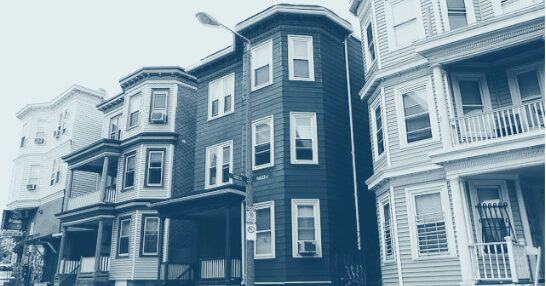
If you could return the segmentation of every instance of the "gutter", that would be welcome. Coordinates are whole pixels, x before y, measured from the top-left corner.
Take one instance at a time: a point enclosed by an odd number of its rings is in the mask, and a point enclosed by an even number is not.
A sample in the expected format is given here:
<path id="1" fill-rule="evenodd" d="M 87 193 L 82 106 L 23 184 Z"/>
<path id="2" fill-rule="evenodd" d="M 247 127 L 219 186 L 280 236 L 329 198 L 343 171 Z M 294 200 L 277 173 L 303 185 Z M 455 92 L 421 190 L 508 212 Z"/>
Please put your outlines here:
<path id="1" fill-rule="evenodd" d="M 348 40 L 351 35 L 349 35 L 344 39 L 345 63 L 346 73 L 347 93 L 349 114 L 350 126 L 351 148 L 352 165 L 352 169 L 354 192 L 355 210 L 356 224 L 357 246 L 358 250 L 361 250 L 360 223 L 359 217 L 358 194 L 358 190 L 356 168 L 355 152 L 354 141 L 354 132 L 353 121 L 352 104 L 351 97 L 350 76 L 349 69 L 348 46 Z"/>

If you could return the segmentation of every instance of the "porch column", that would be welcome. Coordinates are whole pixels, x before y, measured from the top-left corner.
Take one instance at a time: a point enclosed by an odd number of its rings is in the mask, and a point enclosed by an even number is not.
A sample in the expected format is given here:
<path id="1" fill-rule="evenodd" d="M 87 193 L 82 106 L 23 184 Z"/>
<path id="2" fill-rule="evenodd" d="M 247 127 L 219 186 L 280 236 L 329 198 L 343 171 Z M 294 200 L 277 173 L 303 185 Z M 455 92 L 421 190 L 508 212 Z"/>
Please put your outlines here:
<path id="1" fill-rule="evenodd" d="M 100 190 L 99 201 L 100 202 L 104 202 L 105 197 L 105 193 L 107 181 L 108 172 L 109 158 L 110 157 L 105 157 L 103 163 L 102 173 L 101 178 L 100 187 L 99 192 Z"/>
<path id="2" fill-rule="evenodd" d="M 63 202 L 63 211 L 67 211 L 69 198 L 71 197 L 72 188 L 72 184 L 74 172 L 74 169 L 69 169 L 68 172 L 67 176 L 66 187 Z"/>
<path id="3" fill-rule="evenodd" d="M 225 240 L 226 246 L 225 244 L 226 249 L 225 254 L 225 277 L 227 280 L 227 286 L 229 286 L 231 281 L 231 275 L 232 277 L 231 270 L 231 237 L 231 214 L 230 207 L 226 207 L 225 224 L 225 236 L 226 236 Z"/>
<path id="4" fill-rule="evenodd" d="M 159 218 L 158 240 L 158 281 L 160 281 L 161 285 L 164 285 L 167 281 L 168 280 L 167 271 L 168 266 L 163 260 L 164 255 L 163 251 L 164 245 L 164 223 L 165 219 L 162 215 Z M 164 273 L 162 273 L 162 269 L 164 265 L 164 270 L 163 268 Z"/>
<path id="5" fill-rule="evenodd" d="M 102 243 L 103 239 L 103 235 L 104 221 L 99 219 L 99 223 L 98 227 L 96 244 L 95 255 L 95 273 L 101 272 L 100 271 L 100 262 Z"/>
<path id="6" fill-rule="evenodd" d="M 59 274 L 62 266 L 62 261 L 64 254 L 64 250 L 66 242 L 68 231 L 67 233 L 67 228 L 63 226 L 62 229 L 62 233 L 61 240 L 59 248 L 58 257 L 57 267 L 56 274 Z"/>
<path id="7" fill-rule="evenodd" d="M 464 187 L 462 187 L 460 177 L 455 177 L 449 178 L 449 183 L 451 188 L 454 214 L 454 221 L 456 229 L 456 237 L 458 248 L 461 271 L 462 281 L 461 285 L 473 285 L 473 276 L 472 263 L 469 246 L 470 241 L 469 236 L 471 229 L 469 229 L 466 222 L 467 206 L 465 196 Z"/>
<path id="8" fill-rule="evenodd" d="M 439 113 L 438 115 L 440 124 L 439 128 L 441 133 L 442 143 L 444 148 L 448 148 L 452 146 L 452 142 L 449 113 L 448 102 L 449 98 L 448 97 L 448 93 L 445 92 L 444 85 L 442 73 L 442 69 L 440 64 L 434 64 L 430 67 L 432 67 L 434 86 L 434 92 L 437 96 L 437 106 Z"/>

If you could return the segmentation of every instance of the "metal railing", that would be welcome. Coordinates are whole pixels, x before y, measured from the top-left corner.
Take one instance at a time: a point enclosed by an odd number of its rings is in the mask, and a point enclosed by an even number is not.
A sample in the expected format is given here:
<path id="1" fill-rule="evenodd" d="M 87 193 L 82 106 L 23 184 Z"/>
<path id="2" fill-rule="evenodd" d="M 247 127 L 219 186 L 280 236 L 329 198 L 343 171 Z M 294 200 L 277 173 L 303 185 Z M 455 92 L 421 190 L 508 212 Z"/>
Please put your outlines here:
<path id="1" fill-rule="evenodd" d="M 509 106 L 478 114 L 467 115 L 451 119 L 452 135 L 454 145 L 470 144 L 508 137 L 519 134 L 524 134 L 539 130 L 545 129 L 545 112 L 544 99 L 541 99 L 515 106 Z"/>
<path id="2" fill-rule="evenodd" d="M 486 282 L 506 282 L 510 281 L 516 283 L 523 281 L 527 281 L 531 278 L 525 245 L 514 242 L 511 237 L 506 237 L 505 241 L 499 242 L 476 243 L 470 246 L 471 257 L 473 261 L 472 269 L 473 267 L 474 280 Z"/>
<path id="3" fill-rule="evenodd" d="M 79 208 L 90 205 L 97 204 L 100 202 L 100 191 L 96 191 L 88 193 L 78 196 L 69 198 L 68 203 L 67 210 L 71 210 Z M 116 199 L 116 189 L 115 184 L 114 186 L 110 186 L 106 188 L 103 203 L 115 203 Z"/>
<path id="4" fill-rule="evenodd" d="M 225 258 L 212 258 L 208 259 L 200 259 L 200 279 L 218 279 L 225 278 Z M 241 278 L 241 259 L 237 258 L 231 258 L 231 278 Z"/>

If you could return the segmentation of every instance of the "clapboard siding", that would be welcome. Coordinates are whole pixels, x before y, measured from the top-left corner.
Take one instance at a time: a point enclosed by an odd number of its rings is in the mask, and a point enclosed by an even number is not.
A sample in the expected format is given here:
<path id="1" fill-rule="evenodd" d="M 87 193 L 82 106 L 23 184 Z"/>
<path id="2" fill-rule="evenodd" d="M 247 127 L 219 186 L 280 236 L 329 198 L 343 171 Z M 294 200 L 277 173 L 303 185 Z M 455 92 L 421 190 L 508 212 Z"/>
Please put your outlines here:
<path id="1" fill-rule="evenodd" d="M 113 222 L 111 252 L 111 258 L 109 276 L 110 280 L 132 280 L 133 274 L 133 260 L 134 258 L 135 248 L 139 246 L 136 244 L 137 234 L 136 230 L 139 216 L 135 210 L 131 212 L 122 212 L 116 215 L 116 218 Z M 129 241 L 129 255 L 126 257 L 118 257 L 118 246 L 119 228 L 120 218 L 126 218 L 131 217 L 131 235 Z"/>
<path id="2" fill-rule="evenodd" d="M 86 103 L 79 103 L 75 109 L 74 113 L 69 115 L 69 120 L 73 120 L 74 123 L 72 133 L 72 147 L 74 151 L 84 147 L 101 138 L 101 129 L 103 117 L 102 112 L 98 111 L 95 106 L 97 102 Z"/>

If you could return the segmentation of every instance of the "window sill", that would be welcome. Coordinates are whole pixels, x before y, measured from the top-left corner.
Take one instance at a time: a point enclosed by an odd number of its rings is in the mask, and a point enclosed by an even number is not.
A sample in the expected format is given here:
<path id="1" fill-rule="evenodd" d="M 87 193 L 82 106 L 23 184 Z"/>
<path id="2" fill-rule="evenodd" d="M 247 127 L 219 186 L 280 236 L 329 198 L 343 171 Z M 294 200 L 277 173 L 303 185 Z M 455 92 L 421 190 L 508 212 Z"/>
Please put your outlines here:
<path id="1" fill-rule="evenodd" d="M 309 161 L 295 160 L 291 160 L 291 162 L 289 162 L 293 165 L 317 165 L 319 164 L 318 161 Z"/>
<path id="2" fill-rule="evenodd" d="M 133 126 L 127 128 L 126 131 L 127 132 L 140 126 L 138 123 L 137 125 Z"/>
<path id="3" fill-rule="evenodd" d="M 315 81 L 314 77 L 310 78 L 302 78 L 291 76 L 289 76 L 289 80 L 292 81 L 298 81 L 311 82 L 315 82 Z"/>
<path id="4" fill-rule="evenodd" d="M 207 120 L 207 122 L 216 120 L 217 119 L 222 118 L 229 115 L 234 113 L 234 111 L 230 111 L 232 112 L 224 113 L 224 114 L 213 117 L 210 117 L 210 115 L 208 115 Z"/>
<path id="5" fill-rule="evenodd" d="M 233 183 L 231 179 L 229 181 L 224 183 L 212 185 L 207 185 L 205 186 L 205 190 L 207 190 L 217 188 L 224 186 L 232 185 Z"/>
<path id="6" fill-rule="evenodd" d="M 430 138 L 428 139 L 427 139 L 410 143 L 404 143 L 400 144 L 400 150 L 405 150 L 418 147 L 427 147 L 434 144 L 441 143 L 441 140 L 434 138 Z"/>
<path id="7" fill-rule="evenodd" d="M 274 163 L 272 163 L 270 164 L 257 166 L 253 166 L 252 169 L 254 171 L 258 171 L 263 170 L 274 167 Z"/>
<path id="8" fill-rule="evenodd" d="M 269 86 L 273 84 L 273 81 L 270 81 L 270 82 L 257 86 L 252 86 L 251 91 L 252 92 L 259 90 L 265 87 Z"/>
<path id="9" fill-rule="evenodd" d="M 298 255 L 293 255 L 292 258 L 297 259 L 317 259 L 322 258 L 322 255 L 316 254 L 318 255 L 310 255 L 306 256 Z"/>
<path id="10" fill-rule="evenodd" d="M 387 266 L 394 265 L 396 263 L 396 259 L 393 258 L 385 261 L 382 261 L 382 266 Z"/>
<path id="11" fill-rule="evenodd" d="M 255 254 L 255 255 L 254 259 L 257 260 L 271 260 L 275 259 L 275 255 L 259 256 Z"/>
<path id="12" fill-rule="evenodd" d="M 134 186 L 133 187 L 129 187 L 121 189 L 121 192 L 127 192 L 131 191 L 135 189 Z"/>
<path id="13" fill-rule="evenodd" d="M 149 189 L 162 189 L 166 187 L 162 184 L 160 185 L 144 185 L 144 188 Z"/>
<path id="14" fill-rule="evenodd" d="M 440 260 L 453 259 L 457 259 L 457 255 L 451 254 L 447 253 L 449 254 L 435 255 L 427 256 L 413 257 L 412 256 L 412 261 L 431 261 Z"/>
<path id="15" fill-rule="evenodd" d="M 374 163 L 375 163 L 381 160 L 386 156 L 385 153 L 386 153 L 385 150 L 379 155 L 373 154 L 377 156 L 374 157 Z"/>

